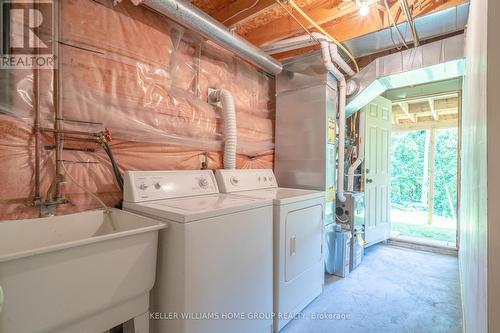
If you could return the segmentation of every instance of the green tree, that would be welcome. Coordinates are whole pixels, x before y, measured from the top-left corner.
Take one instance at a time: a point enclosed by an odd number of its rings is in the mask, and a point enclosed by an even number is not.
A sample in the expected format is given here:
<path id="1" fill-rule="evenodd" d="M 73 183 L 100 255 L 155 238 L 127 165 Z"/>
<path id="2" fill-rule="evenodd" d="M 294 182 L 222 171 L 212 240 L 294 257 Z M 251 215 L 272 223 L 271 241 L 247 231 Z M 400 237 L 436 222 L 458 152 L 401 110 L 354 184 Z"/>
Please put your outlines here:
<path id="1" fill-rule="evenodd" d="M 392 175 L 391 192 L 391 199 L 393 203 L 407 207 L 411 207 L 423 210 L 427 209 L 426 205 L 422 205 L 421 201 L 424 164 L 425 142 L 425 130 L 406 132 L 392 132 L 392 148 L 391 171 Z M 434 176 L 434 211 L 436 215 L 452 217 L 456 209 L 457 195 L 457 161 L 458 133 L 457 128 L 436 130 L 436 138 Z"/>
<path id="2" fill-rule="evenodd" d="M 392 202 L 398 204 L 407 206 L 423 208 L 420 201 L 422 190 L 422 184 L 424 157 L 425 131 L 414 131 L 410 132 L 394 132 L 392 135 L 392 148 L 391 171 L 392 175 L 391 194 Z"/>
<path id="3" fill-rule="evenodd" d="M 457 198 L 457 163 L 458 131 L 456 127 L 451 129 L 446 129 L 436 130 L 436 149 L 434 190 L 435 192 L 435 202 L 434 207 L 436 215 L 451 217 L 454 216 L 454 211 L 456 210 Z"/>

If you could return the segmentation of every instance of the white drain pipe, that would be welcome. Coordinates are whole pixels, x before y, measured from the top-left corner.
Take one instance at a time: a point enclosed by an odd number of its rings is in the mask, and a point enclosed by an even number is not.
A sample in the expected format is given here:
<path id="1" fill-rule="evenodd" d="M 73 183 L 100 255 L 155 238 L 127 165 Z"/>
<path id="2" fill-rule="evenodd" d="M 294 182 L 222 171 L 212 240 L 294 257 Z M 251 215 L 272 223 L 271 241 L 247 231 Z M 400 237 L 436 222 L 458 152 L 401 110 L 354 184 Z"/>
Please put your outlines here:
<path id="1" fill-rule="evenodd" d="M 348 171 L 348 183 L 347 187 L 348 191 L 354 191 L 354 173 L 356 169 L 360 166 L 364 159 L 365 143 L 365 112 L 361 111 L 359 114 L 359 146 L 358 144 L 359 149 L 357 158 L 349 168 Z"/>
<path id="2" fill-rule="evenodd" d="M 349 76 L 354 76 L 356 73 L 344 60 L 340 55 L 338 52 L 338 46 L 333 43 L 329 42 L 329 49 L 331 58 L 334 63 L 339 65 L 342 70 Z M 354 81 L 351 82 L 355 83 Z"/>
<path id="3" fill-rule="evenodd" d="M 220 102 L 222 108 L 224 123 L 224 137 L 225 141 L 224 148 L 224 155 L 223 159 L 224 163 L 224 169 L 236 169 L 236 158 L 237 136 L 237 130 L 235 106 L 234 99 L 230 91 L 223 89 L 219 89 L 210 92 L 209 99 L 212 102 Z"/>
<path id="4" fill-rule="evenodd" d="M 339 88 L 339 101 L 338 112 L 339 124 L 338 122 L 339 130 L 338 155 L 337 186 L 337 200 L 345 203 L 346 199 L 344 192 L 345 145 L 345 132 L 346 120 L 345 116 L 346 96 L 346 90 L 347 84 L 344 76 L 333 64 L 329 46 L 330 42 L 320 41 L 323 61 L 328 71 L 337 79 Z"/>

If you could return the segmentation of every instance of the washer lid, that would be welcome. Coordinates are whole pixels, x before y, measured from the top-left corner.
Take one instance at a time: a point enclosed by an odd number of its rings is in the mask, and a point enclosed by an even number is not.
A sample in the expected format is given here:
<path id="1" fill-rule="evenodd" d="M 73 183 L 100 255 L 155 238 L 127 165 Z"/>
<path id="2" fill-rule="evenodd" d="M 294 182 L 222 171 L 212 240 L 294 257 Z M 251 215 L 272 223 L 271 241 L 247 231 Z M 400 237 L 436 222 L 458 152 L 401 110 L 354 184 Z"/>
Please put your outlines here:
<path id="1" fill-rule="evenodd" d="M 224 194 L 215 194 L 213 195 L 207 195 L 192 197 L 151 201 L 140 203 L 134 203 L 124 202 L 124 207 L 139 213 L 143 213 L 160 218 L 182 223 L 190 222 L 233 213 L 271 205 L 273 200 L 260 198 L 239 196 Z"/>
<path id="2" fill-rule="evenodd" d="M 281 205 L 286 204 L 318 198 L 325 197 L 325 192 L 321 191 L 307 190 L 302 189 L 286 188 L 269 188 L 271 189 L 266 189 L 247 191 L 243 191 L 234 194 L 237 195 L 241 195 L 246 197 L 250 197 L 266 199 L 272 199 L 275 206 L 276 205 Z"/>

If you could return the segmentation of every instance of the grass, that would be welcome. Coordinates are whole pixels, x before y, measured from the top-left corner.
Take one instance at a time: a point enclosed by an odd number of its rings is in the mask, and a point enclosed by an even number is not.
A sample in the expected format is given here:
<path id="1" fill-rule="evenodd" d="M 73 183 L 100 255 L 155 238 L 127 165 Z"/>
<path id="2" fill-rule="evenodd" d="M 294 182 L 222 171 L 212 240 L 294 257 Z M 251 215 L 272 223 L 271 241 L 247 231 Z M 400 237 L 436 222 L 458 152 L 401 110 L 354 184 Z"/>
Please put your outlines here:
<path id="1" fill-rule="evenodd" d="M 424 238 L 455 243 L 456 239 L 455 230 L 448 228 L 438 227 L 426 224 L 408 224 L 395 222 L 391 222 L 391 230 L 398 232 L 402 235 L 420 238 Z"/>

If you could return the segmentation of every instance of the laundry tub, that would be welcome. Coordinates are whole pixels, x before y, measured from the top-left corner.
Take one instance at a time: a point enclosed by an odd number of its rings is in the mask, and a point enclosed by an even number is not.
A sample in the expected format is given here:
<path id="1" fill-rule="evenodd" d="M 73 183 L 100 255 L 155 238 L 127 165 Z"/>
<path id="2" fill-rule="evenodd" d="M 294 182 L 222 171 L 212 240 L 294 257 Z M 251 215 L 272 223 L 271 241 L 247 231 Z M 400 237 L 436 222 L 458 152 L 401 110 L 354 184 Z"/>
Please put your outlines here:
<path id="1" fill-rule="evenodd" d="M 166 224 L 120 210 L 112 209 L 108 211 L 99 210 L 45 218 L 0 222 L 0 333 L 51 333 L 102 332 L 135 317 L 141 318 L 148 311 L 149 295 L 155 280 L 158 233 Z"/>

